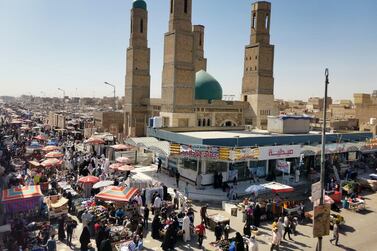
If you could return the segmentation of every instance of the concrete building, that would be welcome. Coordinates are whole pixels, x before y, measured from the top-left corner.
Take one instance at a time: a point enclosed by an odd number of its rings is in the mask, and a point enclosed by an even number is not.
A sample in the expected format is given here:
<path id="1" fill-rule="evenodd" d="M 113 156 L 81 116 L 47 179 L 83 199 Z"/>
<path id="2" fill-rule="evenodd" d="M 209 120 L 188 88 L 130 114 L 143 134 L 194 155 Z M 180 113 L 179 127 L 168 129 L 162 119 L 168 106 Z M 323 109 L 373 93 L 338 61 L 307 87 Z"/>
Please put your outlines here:
<path id="1" fill-rule="evenodd" d="M 97 128 L 97 131 L 105 132 L 109 132 L 113 134 L 114 135 L 118 135 L 119 133 L 123 133 L 124 121 L 124 113 L 120 112 L 96 112 L 93 114 L 94 120 L 94 127 Z"/>

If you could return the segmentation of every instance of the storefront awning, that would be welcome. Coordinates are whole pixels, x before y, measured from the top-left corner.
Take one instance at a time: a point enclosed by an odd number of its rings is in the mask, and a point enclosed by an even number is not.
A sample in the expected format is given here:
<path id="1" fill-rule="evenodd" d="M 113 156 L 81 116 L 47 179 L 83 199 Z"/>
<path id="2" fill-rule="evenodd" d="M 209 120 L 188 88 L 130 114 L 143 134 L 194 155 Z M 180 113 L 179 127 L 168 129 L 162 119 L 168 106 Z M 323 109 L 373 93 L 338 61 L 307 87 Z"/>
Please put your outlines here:
<path id="1" fill-rule="evenodd" d="M 153 137 L 142 137 L 138 138 L 130 138 L 126 140 L 126 144 L 128 144 L 137 147 L 141 147 L 165 156 L 169 156 L 170 154 L 170 143 L 166 141 L 160 141 Z"/>

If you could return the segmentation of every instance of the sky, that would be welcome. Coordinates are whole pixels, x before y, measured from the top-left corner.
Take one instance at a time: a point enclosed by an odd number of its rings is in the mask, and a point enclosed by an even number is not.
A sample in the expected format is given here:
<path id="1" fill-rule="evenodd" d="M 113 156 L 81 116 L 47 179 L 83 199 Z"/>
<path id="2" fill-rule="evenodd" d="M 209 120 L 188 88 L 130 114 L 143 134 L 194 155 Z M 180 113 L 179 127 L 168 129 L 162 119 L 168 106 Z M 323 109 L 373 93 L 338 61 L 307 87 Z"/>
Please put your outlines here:
<path id="1" fill-rule="evenodd" d="M 0 0 L 0 95 L 9 95 L 18 96 L 24 94 L 40 96 L 63 96 L 58 88 L 64 89 L 68 96 L 93 97 L 112 96 L 112 89 L 102 83 L 106 81 L 116 85 L 117 96 L 124 96 L 125 52 L 129 44 L 131 0 Z M 274 72 L 276 98 L 304 100 L 311 96 L 323 96 L 324 78 L 324 71 L 327 66 L 330 72 L 329 95 L 336 99 L 350 99 L 355 92 L 371 93 L 377 86 L 377 1 L 373 0 L 356 1 L 352 0 L 314 0 L 310 1 L 294 0 L 272 0 L 271 27 L 271 43 L 275 45 Z M 249 42 L 250 30 L 251 0 L 193 0 L 193 24 L 201 24 L 205 26 L 205 56 L 208 60 L 207 71 L 220 82 L 226 95 L 234 95 L 239 99 L 242 83 L 244 48 Z M 168 28 L 169 0 L 147 0 L 149 16 L 148 39 L 151 50 L 151 97 L 160 97 L 163 60 L 163 37 Z"/>

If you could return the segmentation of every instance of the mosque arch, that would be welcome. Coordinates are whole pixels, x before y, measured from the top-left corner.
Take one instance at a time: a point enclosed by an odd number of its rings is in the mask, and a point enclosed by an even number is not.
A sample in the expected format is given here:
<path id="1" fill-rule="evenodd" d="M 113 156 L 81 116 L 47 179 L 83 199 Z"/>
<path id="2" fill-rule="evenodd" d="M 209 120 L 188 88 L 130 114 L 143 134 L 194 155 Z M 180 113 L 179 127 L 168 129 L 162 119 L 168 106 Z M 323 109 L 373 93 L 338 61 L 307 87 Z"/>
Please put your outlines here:
<path id="1" fill-rule="evenodd" d="M 232 120 L 227 120 L 223 121 L 220 125 L 222 127 L 236 127 L 237 125 L 237 123 Z"/>

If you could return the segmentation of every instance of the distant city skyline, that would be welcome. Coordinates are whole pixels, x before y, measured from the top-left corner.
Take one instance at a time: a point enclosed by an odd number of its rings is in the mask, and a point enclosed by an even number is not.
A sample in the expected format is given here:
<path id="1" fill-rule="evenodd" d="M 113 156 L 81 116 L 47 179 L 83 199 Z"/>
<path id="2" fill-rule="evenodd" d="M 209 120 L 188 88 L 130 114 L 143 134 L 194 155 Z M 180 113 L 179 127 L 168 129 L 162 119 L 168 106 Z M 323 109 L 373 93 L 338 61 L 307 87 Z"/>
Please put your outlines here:
<path id="1" fill-rule="evenodd" d="M 125 52 L 128 46 L 131 0 L 115 0 L 110 3 L 96 0 L 72 1 L 22 0 L 18 1 L 0 0 L 0 95 L 20 96 L 25 95 L 62 97 L 62 93 L 58 88 L 64 89 L 67 96 L 92 97 L 113 96 L 112 89 L 105 85 L 105 81 L 116 85 L 118 96 L 124 96 Z M 377 33 L 375 32 L 377 1 L 365 0 L 358 4 L 351 0 L 337 1 L 302 1 L 298 0 L 284 1 L 272 0 L 271 31 L 271 43 L 275 45 L 274 75 L 275 79 L 275 99 L 304 100 L 311 96 L 323 96 L 324 70 L 327 66 L 330 70 L 330 84 L 329 95 L 335 99 L 351 99 L 354 92 L 370 93 L 377 88 Z M 239 99 L 241 89 L 243 69 L 244 47 L 249 41 L 250 17 L 252 1 L 238 0 L 193 0 L 193 23 L 205 25 L 205 56 L 208 60 L 208 72 L 220 82 L 226 95 L 235 95 L 235 99 Z M 147 0 L 149 15 L 149 46 L 151 50 L 151 97 L 160 97 L 163 59 L 163 36 L 168 27 L 169 1 L 165 0 L 155 1 Z"/>

